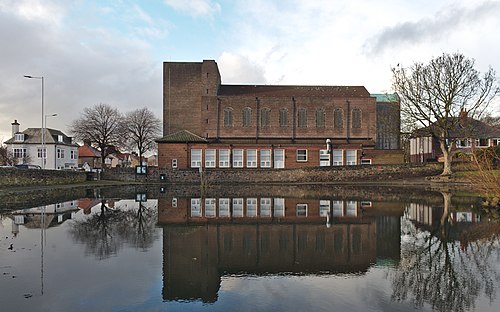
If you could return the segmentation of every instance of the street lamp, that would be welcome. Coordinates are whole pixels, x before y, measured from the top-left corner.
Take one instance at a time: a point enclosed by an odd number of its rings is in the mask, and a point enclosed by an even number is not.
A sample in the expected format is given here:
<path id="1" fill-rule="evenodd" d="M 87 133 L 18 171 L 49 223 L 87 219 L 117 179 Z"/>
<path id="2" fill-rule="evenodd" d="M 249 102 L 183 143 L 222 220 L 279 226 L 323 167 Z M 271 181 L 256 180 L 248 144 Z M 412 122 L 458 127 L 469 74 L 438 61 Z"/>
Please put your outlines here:
<path id="1" fill-rule="evenodd" d="M 332 146 L 331 141 L 328 137 L 326 140 L 327 153 L 329 156 L 329 166 L 332 166 L 332 157 L 333 159 L 332 150 Z"/>
<path id="2" fill-rule="evenodd" d="M 25 78 L 32 79 L 40 79 L 41 81 L 41 116 L 42 120 L 41 133 L 42 156 L 42 169 L 45 169 L 45 153 L 46 155 L 45 146 L 45 134 L 44 113 L 44 77 L 42 76 L 38 76 L 24 75 Z"/>

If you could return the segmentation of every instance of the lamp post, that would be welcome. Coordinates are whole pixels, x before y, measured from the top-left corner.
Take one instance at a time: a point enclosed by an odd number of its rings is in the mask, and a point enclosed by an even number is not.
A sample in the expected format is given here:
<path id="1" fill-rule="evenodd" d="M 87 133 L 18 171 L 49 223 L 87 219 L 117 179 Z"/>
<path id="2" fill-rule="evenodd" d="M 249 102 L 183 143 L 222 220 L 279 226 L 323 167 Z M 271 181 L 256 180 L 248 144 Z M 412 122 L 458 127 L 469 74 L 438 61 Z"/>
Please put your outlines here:
<path id="1" fill-rule="evenodd" d="M 45 137 L 44 110 L 44 77 L 42 76 L 38 76 L 24 75 L 25 78 L 32 79 L 40 79 L 41 81 L 41 115 L 42 119 L 41 134 L 42 156 L 42 169 L 45 169 L 45 153 L 46 155 L 45 148 Z"/>
<path id="2" fill-rule="evenodd" d="M 44 115 L 44 121 L 45 129 L 48 129 L 47 124 L 47 117 L 52 117 L 57 116 L 57 113 L 53 113 L 55 114 L 50 114 Z M 43 155 L 41 156 L 45 159 L 44 162 L 45 164 L 45 160 L 47 159 L 47 151 L 45 150 L 42 151 Z M 56 161 L 54 158 L 54 168 L 56 168 Z M 45 134 L 43 137 L 45 138 Z M 45 141 L 44 139 L 44 143 L 46 143 Z M 54 157 L 55 159 L 55 156 Z"/>
<path id="3" fill-rule="evenodd" d="M 326 142 L 327 152 L 329 156 L 329 165 L 331 168 L 332 164 L 332 159 L 333 157 L 332 152 L 332 148 L 331 141 L 328 137 L 326 140 Z"/>

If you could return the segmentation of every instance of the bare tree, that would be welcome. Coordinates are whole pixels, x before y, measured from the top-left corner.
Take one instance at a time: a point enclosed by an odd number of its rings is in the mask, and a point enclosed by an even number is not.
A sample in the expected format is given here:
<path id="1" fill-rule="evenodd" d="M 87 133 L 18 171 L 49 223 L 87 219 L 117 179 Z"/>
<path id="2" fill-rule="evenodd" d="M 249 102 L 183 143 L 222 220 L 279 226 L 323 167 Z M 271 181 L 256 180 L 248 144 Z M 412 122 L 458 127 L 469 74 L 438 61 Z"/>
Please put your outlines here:
<path id="1" fill-rule="evenodd" d="M 443 175 L 448 175 L 452 173 L 451 165 L 452 151 L 458 138 L 450 135 L 459 126 L 460 118 L 460 112 L 468 112 L 468 117 L 478 118 L 487 106 L 499 94 L 499 88 L 496 81 L 495 72 L 491 67 L 482 77 L 474 67 L 475 60 L 466 58 L 461 53 L 443 54 L 443 55 L 431 60 L 428 64 L 416 63 L 407 68 L 398 66 L 392 69 L 393 75 L 393 86 L 401 99 L 401 111 L 407 122 L 423 127 L 427 130 L 427 134 L 438 140 L 444 159 Z"/>
<path id="2" fill-rule="evenodd" d="M 17 160 L 13 155 L 7 148 L 8 147 L 0 143 L 0 165 L 6 165 L 10 166 L 15 165 L 17 164 Z"/>
<path id="3" fill-rule="evenodd" d="M 124 140 L 123 138 L 122 123 L 123 119 L 122 115 L 117 109 L 105 104 L 100 103 L 90 108 L 85 108 L 84 111 L 79 119 L 73 121 L 71 125 L 71 131 L 76 138 L 80 140 L 90 140 L 91 144 L 98 148 L 101 153 L 101 160 L 104 167 L 106 155 L 107 157 L 111 151 L 109 147 L 113 146 L 117 147 L 123 145 Z"/>
<path id="4" fill-rule="evenodd" d="M 142 164 L 142 158 L 145 152 L 152 150 L 155 145 L 155 140 L 160 136 L 161 126 L 161 122 L 147 107 L 135 110 L 126 114 L 124 125 L 130 145 L 131 149 L 137 149 L 139 156 L 141 166 Z"/>

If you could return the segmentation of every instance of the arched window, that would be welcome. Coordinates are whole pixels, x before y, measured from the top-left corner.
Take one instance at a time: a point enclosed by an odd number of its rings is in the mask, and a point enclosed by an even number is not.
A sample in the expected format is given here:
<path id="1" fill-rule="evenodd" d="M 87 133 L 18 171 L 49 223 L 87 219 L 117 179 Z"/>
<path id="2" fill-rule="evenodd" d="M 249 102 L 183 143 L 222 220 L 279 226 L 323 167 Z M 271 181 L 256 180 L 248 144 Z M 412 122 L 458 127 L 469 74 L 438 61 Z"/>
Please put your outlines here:
<path id="1" fill-rule="evenodd" d="M 279 121 L 280 127 L 287 127 L 288 125 L 288 109 L 284 108 L 281 108 L 279 114 Z"/>
<path id="2" fill-rule="evenodd" d="M 357 108 L 356 108 L 352 110 L 352 128 L 361 128 L 362 118 L 361 110 Z"/>
<path id="3" fill-rule="evenodd" d="M 224 109 L 224 127 L 233 127 L 233 109 L 229 107 Z"/>
<path id="4" fill-rule="evenodd" d="M 298 128 L 307 128 L 307 113 L 305 108 L 300 108 L 298 111 Z"/>
<path id="5" fill-rule="evenodd" d="M 252 109 L 249 107 L 247 107 L 243 109 L 243 113 L 242 124 L 243 127 L 251 127 L 252 121 Z"/>
<path id="6" fill-rule="evenodd" d="M 343 127 L 343 110 L 340 108 L 336 108 L 334 111 L 334 128 L 337 129 L 342 129 Z"/>
<path id="7" fill-rule="evenodd" d="M 319 128 L 325 128 L 325 110 L 322 108 L 320 108 L 316 110 L 316 127 Z"/>
<path id="8" fill-rule="evenodd" d="M 261 110 L 260 120 L 261 124 L 261 128 L 269 128 L 270 124 L 270 109 L 268 108 L 264 108 L 262 109 Z"/>

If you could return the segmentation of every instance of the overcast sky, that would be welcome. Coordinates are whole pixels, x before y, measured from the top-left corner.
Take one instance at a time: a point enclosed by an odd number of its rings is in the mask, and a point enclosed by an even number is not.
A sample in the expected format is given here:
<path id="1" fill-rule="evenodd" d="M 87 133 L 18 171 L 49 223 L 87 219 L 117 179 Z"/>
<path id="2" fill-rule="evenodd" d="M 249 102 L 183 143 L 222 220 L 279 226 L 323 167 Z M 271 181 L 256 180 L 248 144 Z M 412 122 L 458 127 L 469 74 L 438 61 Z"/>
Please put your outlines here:
<path id="1" fill-rule="evenodd" d="M 121 0 L 0 0 L 0 142 L 11 137 L 11 123 L 17 118 L 22 130 L 29 127 L 41 127 L 41 80 L 27 79 L 22 75 L 45 76 L 45 114 L 59 114 L 46 120 L 48 127 L 59 129 L 69 134 L 68 125 L 87 107 L 100 103 L 112 105 L 124 112 L 147 106 L 160 118 L 162 109 L 162 61 L 200 61 L 213 58 L 219 64 L 223 83 L 256 84 L 352 85 L 364 85 L 370 93 L 391 92 L 391 68 L 397 65 L 408 66 L 417 61 L 425 62 L 444 53 L 458 52 L 475 59 L 477 69 L 484 71 L 490 66 L 500 72 L 500 0 L 418 0 L 345 0 L 155 0 L 143 1 Z"/>

